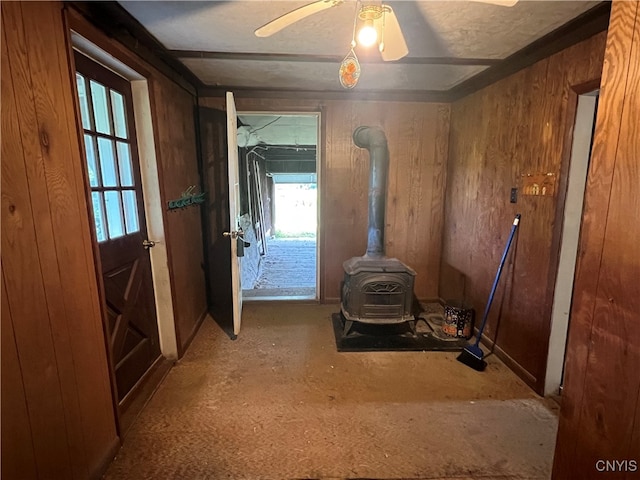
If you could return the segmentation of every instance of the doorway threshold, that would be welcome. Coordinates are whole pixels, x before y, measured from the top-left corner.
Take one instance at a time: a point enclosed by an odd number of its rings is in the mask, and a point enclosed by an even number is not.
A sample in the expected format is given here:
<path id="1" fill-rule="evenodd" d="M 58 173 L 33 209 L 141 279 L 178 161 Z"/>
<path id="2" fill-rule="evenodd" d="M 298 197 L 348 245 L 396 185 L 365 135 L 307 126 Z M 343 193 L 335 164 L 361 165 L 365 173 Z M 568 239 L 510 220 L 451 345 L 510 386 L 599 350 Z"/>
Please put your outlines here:
<path id="1" fill-rule="evenodd" d="M 317 300 L 316 287 L 289 287 L 287 288 L 263 288 L 259 289 L 243 290 L 243 300 L 248 301 L 261 300 L 259 301 L 280 300 Z"/>
<path id="2" fill-rule="evenodd" d="M 256 302 L 260 302 L 283 301 L 295 301 L 314 302 L 319 301 L 315 295 L 283 295 L 279 296 L 275 296 L 255 296 L 251 297 L 243 298 L 244 303 Z"/>

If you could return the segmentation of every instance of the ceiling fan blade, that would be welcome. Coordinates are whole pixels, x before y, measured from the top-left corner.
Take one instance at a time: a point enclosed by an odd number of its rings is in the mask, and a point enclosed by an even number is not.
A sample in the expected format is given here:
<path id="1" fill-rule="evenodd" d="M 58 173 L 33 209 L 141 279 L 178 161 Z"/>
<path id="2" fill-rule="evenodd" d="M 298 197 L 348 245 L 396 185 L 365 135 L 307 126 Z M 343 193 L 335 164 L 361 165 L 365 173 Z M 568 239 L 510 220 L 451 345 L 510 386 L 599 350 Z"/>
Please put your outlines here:
<path id="1" fill-rule="evenodd" d="M 484 3 L 507 7 L 511 7 L 515 5 L 520 0 L 471 0 L 474 1 Z"/>
<path id="2" fill-rule="evenodd" d="M 375 27 L 382 32 L 382 41 L 380 45 L 381 56 L 384 61 L 392 61 L 397 60 L 407 55 L 409 51 L 404 38 L 403 34 L 396 16 L 392 8 L 387 5 L 383 5 L 384 13 L 382 17 L 375 22 L 379 24 Z"/>
<path id="3" fill-rule="evenodd" d="M 303 6 L 289 12 L 271 21 L 255 30 L 255 35 L 259 37 L 268 37 L 278 32 L 288 26 L 311 15 L 343 3 L 343 0 L 319 0 Z"/>

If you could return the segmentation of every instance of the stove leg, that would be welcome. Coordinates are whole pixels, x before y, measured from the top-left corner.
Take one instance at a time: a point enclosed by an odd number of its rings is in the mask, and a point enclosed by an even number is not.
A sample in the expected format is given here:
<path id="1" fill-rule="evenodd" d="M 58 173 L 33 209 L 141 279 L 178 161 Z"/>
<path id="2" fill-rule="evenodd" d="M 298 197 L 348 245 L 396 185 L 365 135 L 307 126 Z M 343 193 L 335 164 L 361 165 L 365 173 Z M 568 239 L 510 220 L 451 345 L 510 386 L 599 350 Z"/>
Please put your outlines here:
<path id="1" fill-rule="evenodd" d="M 414 336 L 417 334 L 416 327 L 416 320 L 410 320 L 409 322 L 408 320 L 409 327 L 411 331 Z"/>
<path id="2" fill-rule="evenodd" d="M 343 337 L 346 337 L 351 329 L 353 325 L 353 321 L 345 319 L 344 327 L 343 332 Z"/>

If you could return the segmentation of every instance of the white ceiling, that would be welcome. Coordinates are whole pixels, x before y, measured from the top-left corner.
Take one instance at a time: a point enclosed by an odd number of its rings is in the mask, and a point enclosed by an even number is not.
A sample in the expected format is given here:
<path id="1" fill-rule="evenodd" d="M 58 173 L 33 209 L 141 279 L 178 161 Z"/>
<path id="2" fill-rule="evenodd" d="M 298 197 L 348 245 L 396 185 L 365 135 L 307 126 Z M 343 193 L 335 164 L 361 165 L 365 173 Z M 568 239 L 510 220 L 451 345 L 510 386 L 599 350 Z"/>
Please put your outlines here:
<path id="1" fill-rule="evenodd" d="M 190 51 L 173 53 L 206 85 L 242 88 L 329 91 L 342 91 L 337 75 L 340 61 L 349 51 L 356 6 L 356 2 L 350 1 L 308 17 L 267 38 L 258 38 L 253 33 L 256 28 L 289 11 L 310 2 L 306 1 L 267 1 L 234 0 L 230 1 L 125 1 L 120 4 L 169 50 Z M 514 7 L 506 7 L 471 1 L 390 1 L 402 28 L 409 50 L 408 58 L 397 62 L 381 62 L 377 51 L 369 52 L 355 48 L 363 68 L 360 81 L 354 90 L 367 91 L 383 90 L 404 91 L 428 90 L 445 91 L 487 68 L 486 60 L 498 60 L 507 57 L 600 3 L 592 1 L 540 1 L 520 0 Z M 424 57 L 442 57 L 458 59 L 485 59 L 484 64 L 460 65 L 419 64 Z M 264 58 L 275 54 L 296 55 L 295 59 L 268 60 Z M 329 61 L 318 61 L 317 55 L 337 57 Z M 236 59 L 220 58 L 232 53 L 241 54 Z M 206 58 L 186 58 L 195 55 Z"/>
<path id="2" fill-rule="evenodd" d="M 124 1 L 119 3 L 206 86 L 239 89 L 332 92 L 345 92 L 338 80 L 339 63 L 349 53 L 357 2 L 350 0 L 306 18 L 267 38 L 259 38 L 254 35 L 255 29 L 279 16 L 312 1 L 231 0 L 227 1 Z M 519 0 L 515 6 L 507 7 L 475 1 L 401 1 L 385 1 L 394 9 L 409 49 L 408 57 L 395 62 L 383 62 L 375 47 L 369 51 L 356 47 L 361 66 L 361 76 L 354 92 L 416 92 L 446 92 L 527 46 L 599 4 L 595 1 L 547 1 Z M 266 116 L 240 115 L 239 143 L 247 145 L 313 145 L 317 143 L 317 118 L 297 115 Z"/>
<path id="3" fill-rule="evenodd" d="M 196 59 L 188 58 L 181 61 L 205 83 L 212 86 L 232 86 L 255 89 L 288 86 L 294 89 L 317 90 L 329 90 L 340 88 L 337 65 L 332 63 L 298 63 L 291 66 L 292 62 L 272 61 L 247 61 L 208 59 Z M 391 64 L 368 64 L 362 63 L 360 80 L 357 86 L 357 90 L 421 90 L 428 84 L 430 90 L 447 90 L 458 83 L 485 69 L 485 66 L 419 65 Z"/>

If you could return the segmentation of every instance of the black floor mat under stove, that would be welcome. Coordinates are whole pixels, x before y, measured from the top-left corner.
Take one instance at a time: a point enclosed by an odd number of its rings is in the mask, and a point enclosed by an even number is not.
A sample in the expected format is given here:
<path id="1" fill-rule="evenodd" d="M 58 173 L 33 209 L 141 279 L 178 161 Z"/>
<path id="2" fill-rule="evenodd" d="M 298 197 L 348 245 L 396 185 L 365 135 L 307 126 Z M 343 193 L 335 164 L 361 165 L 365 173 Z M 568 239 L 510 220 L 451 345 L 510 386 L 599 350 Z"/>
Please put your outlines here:
<path id="1" fill-rule="evenodd" d="M 423 320 L 419 318 L 415 335 L 411 332 L 408 323 L 387 325 L 378 325 L 355 322 L 347 336 L 343 336 L 344 323 L 341 313 L 333 313 L 332 318 L 333 328 L 336 342 L 337 350 L 341 352 L 378 351 L 459 351 L 468 344 L 468 340 L 461 338 L 443 339 L 438 337 L 431 327 Z"/>

